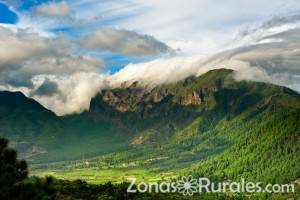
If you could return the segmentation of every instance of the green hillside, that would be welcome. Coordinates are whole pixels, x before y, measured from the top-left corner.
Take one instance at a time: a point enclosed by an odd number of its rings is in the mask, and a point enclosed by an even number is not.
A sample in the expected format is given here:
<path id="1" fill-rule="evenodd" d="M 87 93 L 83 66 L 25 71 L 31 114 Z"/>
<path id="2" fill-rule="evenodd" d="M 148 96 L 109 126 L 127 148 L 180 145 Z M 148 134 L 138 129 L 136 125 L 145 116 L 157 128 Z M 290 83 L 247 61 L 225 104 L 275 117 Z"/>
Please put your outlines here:
<path id="1" fill-rule="evenodd" d="M 123 134 L 124 130 L 113 125 L 109 122 L 94 123 L 83 115 L 70 117 L 58 117 L 53 113 L 43 107 L 35 101 L 25 97 L 22 93 L 0 92 L 0 136 L 8 138 L 11 142 L 11 146 L 16 148 L 21 157 L 32 163 L 41 163 L 56 161 L 62 161 L 90 157 L 109 152 L 126 148 L 123 143 L 128 138 Z"/>

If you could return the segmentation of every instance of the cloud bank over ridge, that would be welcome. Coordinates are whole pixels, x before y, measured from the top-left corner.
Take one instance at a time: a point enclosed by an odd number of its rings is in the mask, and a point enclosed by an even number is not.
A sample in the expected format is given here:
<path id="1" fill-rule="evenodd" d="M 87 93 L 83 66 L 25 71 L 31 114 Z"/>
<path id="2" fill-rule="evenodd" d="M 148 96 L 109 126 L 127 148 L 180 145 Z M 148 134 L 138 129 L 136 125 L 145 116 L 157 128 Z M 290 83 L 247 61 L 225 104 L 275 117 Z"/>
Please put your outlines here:
<path id="1" fill-rule="evenodd" d="M 275 18 L 256 29 L 247 31 L 241 36 L 237 40 L 233 41 L 233 46 L 238 46 L 232 50 L 228 50 L 211 56 L 198 58 L 194 56 L 192 57 L 177 57 L 169 59 L 160 59 L 146 63 L 130 64 L 111 77 L 112 86 L 115 87 L 119 85 L 123 82 L 138 81 L 145 85 L 154 86 L 158 84 L 176 82 L 194 74 L 198 76 L 212 69 L 226 68 L 236 70 L 236 78 L 239 80 L 247 80 L 263 82 L 268 82 L 289 87 L 295 90 L 300 91 L 300 25 L 300 17 L 294 16 L 282 18 Z"/>

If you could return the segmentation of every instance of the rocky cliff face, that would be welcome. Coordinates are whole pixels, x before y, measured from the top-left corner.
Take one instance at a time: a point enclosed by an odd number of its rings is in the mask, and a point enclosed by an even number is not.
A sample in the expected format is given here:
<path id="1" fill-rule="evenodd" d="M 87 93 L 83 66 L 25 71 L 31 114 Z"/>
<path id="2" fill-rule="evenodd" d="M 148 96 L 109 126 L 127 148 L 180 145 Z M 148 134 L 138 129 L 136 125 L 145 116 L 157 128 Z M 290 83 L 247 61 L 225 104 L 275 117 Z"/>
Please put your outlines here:
<path id="1" fill-rule="evenodd" d="M 139 86 L 138 82 L 135 82 L 131 85 L 127 87 L 125 85 L 119 88 L 106 90 L 102 91 L 98 97 L 105 103 L 109 105 L 119 112 L 141 112 L 150 110 L 156 105 L 162 102 L 168 98 L 170 98 L 173 104 L 177 104 L 183 106 L 200 106 L 204 107 L 214 103 L 215 101 L 215 93 L 224 86 L 219 83 L 219 79 L 210 82 L 200 83 L 195 86 L 195 81 L 202 78 L 191 77 L 179 83 L 154 87 L 150 90 L 146 88 Z"/>
<path id="2" fill-rule="evenodd" d="M 141 103 L 147 101 L 144 99 L 147 92 L 147 91 L 142 88 L 140 88 L 133 86 L 129 86 L 131 87 L 120 88 L 109 90 L 105 90 L 101 92 L 100 96 L 101 100 L 117 110 L 117 111 L 121 112 L 132 111 L 139 111 L 143 108 L 142 107 Z"/>
<path id="3" fill-rule="evenodd" d="M 180 103 L 183 105 L 200 105 L 202 101 L 202 99 L 200 97 L 201 94 L 199 94 L 195 91 L 193 91 L 193 92 L 188 95 L 189 96 L 182 97 Z"/>
<path id="4" fill-rule="evenodd" d="M 214 99 L 214 93 L 218 91 L 215 87 L 211 87 L 213 88 L 201 88 L 197 90 L 192 91 L 192 92 L 185 96 L 180 97 L 180 99 L 179 103 L 182 105 L 200 105 L 204 103 L 209 99 Z"/>

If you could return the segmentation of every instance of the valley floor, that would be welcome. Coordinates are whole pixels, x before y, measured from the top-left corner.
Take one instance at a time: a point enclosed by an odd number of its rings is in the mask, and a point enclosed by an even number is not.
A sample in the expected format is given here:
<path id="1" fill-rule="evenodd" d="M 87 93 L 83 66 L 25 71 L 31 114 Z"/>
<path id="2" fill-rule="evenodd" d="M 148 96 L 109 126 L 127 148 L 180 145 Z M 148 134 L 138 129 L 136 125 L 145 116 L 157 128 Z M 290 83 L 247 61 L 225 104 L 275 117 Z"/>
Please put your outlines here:
<path id="1" fill-rule="evenodd" d="M 30 176 L 34 176 L 43 177 L 52 176 L 59 179 L 68 180 L 76 180 L 80 179 L 92 184 L 102 184 L 107 182 L 118 183 L 127 182 L 134 178 L 138 181 L 153 182 L 157 182 L 163 180 L 169 180 L 176 177 L 173 172 L 167 172 L 155 173 L 148 169 L 144 169 L 132 168 L 131 169 L 125 168 L 101 168 L 93 167 L 91 168 L 81 168 L 61 169 L 57 169 L 37 170 L 32 172 Z"/>

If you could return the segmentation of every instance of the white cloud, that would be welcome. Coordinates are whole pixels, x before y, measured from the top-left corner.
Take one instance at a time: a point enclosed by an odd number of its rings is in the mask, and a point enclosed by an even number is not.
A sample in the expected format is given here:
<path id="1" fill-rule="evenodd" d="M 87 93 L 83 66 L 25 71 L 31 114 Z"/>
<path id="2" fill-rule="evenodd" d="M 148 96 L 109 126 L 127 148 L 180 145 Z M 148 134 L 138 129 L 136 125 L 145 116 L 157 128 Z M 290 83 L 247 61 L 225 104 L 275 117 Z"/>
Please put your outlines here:
<path id="1" fill-rule="evenodd" d="M 12 30 L 8 28 L 2 27 L 0 25 L 0 67 L 9 66 L 21 67 L 23 65 L 17 65 L 21 62 L 32 59 L 36 59 L 45 57 L 50 54 L 55 55 L 59 55 L 69 49 L 71 45 L 66 38 L 61 37 L 53 39 L 40 37 L 38 34 L 29 32 L 23 29 L 18 29 Z"/>
<path id="2" fill-rule="evenodd" d="M 157 40 L 153 37 L 148 35 L 142 35 L 137 33 L 133 31 L 114 29 L 110 28 L 108 29 L 103 29 L 99 30 L 94 33 L 87 36 L 82 40 L 82 44 L 86 47 L 92 49 L 103 51 L 109 51 L 123 54 L 133 56 L 157 55 L 165 53 L 173 53 L 169 47 L 163 43 Z"/>
<path id="3" fill-rule="evenodd" d="M 41 16 L 48 17 L 53 17 L 62 18 L 69 17 L 71 13 L 71 10 L 66 2 L 62 1 L 60 2 L 52 2 L 43 4 L 38 6 L 35 10 L 36 14 Z"/>
<path id="4" fill-rule="evenodd" d="M 199 60 L 199 56 L 192 57 L 179 57 L 164 59 L 159 59 L 152 61 L 144 63 L 134 64 L 130 64 L 126 66 L 117 73 L 111 76 L 109 80 L 111 87 L 119 87 L 122 83 L 126 82 L 129 84 L 135 81 L 139 81 L 143 85 L 151 87 L 166 83 L 170 83 L 178 81 L 195 74 L 199 66 L 198 67 L 197 61 Z"/>
<path id="5" fill-rule="evenodd" d="M 14 31 L 0 26 L 0 70 L 19 70 L 19 72 L 26 72 L 33 75 L 51 73 L 63 73 L 68 74 L 80 71 L 96 72 L 100 66 L 104 66 L 104 62 L 98 58 L 86 55 L 79 55 L 77 52 L 78 50 L 74 44 L 70 40 L 63 36 L 60 36 L 52 38 L 43 37 L 36 33 L 29 32 L 23 29 L 17 29 Z"/>
<path id="6" fill-rule="evenodd" d="M 90 101 L 100 90 L 106 86 L 105 81 L 105 75 L 93 72 L 77 72 L 70 75 L 63 75 L 59 76 L 51 75 L 41 75 L 33 77 L 33 81 L 37 87 L 36 86 L 36 90 L 32 90 L 33 92 L 26 94 L 37 100 L 43 105 L 48 108 L 55 111 L 56 114 L 61 115 L 69 114 L 74 113 L 79 113 L 85 110 L 89 110 Z M 47 84 L 52 83 L 49 88 L 46 89 L 45 93 L 41 95 L 41 90 L 40 86 L 43 86 L 46 80 Z"/>

